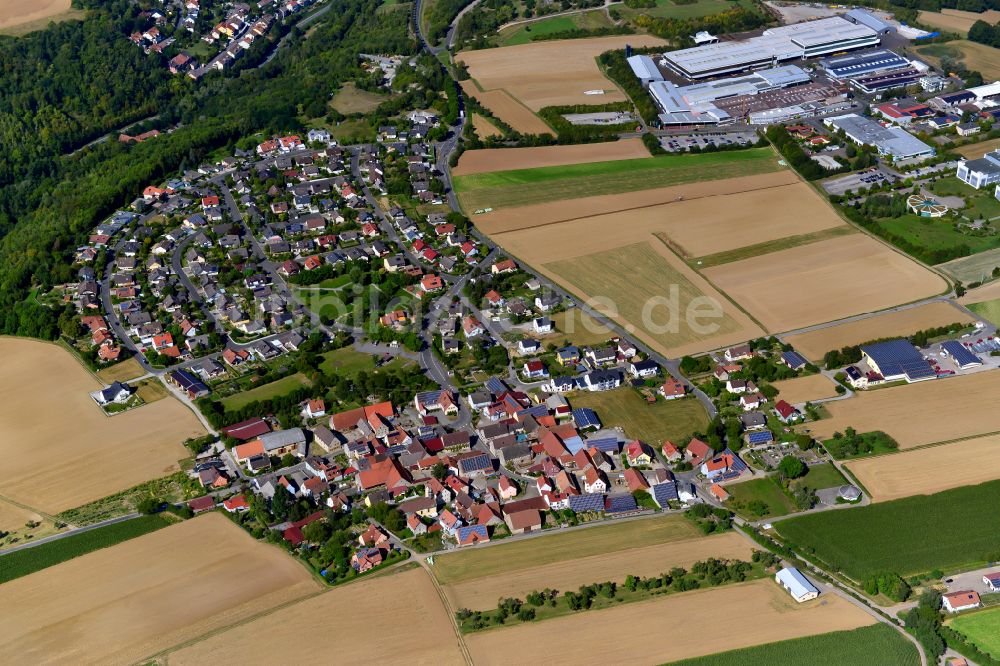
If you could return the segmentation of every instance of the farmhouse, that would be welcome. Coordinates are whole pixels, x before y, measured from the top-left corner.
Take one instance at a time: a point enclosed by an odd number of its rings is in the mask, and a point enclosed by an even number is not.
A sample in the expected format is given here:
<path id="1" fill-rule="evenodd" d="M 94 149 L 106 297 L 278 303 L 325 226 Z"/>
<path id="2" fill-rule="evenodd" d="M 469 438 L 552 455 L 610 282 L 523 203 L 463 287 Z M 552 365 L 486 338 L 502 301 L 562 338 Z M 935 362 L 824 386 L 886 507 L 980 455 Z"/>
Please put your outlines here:
<path id="1" fill-rule="evenodd" d="M 819 597 L 819 590 L 811 584 L 796 568 L 787 567 L 780 570 L 776 575 L 775 579 L 783 588 L 787 590 L 796 601 L 800 603 Z"/>
<path id="2" fill-rule="evenodd" d="M 950 613 L 954 613 L 966 610 L 977 608 L 981 605 L 981 600 L 978 592 L 966 590 L 949 593 L 942 596 L 943 607 Z"/>

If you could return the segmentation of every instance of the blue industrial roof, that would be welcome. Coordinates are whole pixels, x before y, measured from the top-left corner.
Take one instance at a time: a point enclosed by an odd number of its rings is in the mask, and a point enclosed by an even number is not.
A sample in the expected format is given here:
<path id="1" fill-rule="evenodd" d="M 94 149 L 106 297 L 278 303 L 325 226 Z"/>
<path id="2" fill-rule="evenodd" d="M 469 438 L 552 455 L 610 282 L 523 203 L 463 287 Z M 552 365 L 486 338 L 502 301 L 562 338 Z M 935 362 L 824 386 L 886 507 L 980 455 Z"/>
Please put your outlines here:
<path id="1" fill-rule="evenodd" d="M 935 376 L 934 371 L 923 357 L 919 350 L 906 340 L 898 339 L 862 346 L 861 350 L 870 357 L 878 367 L 883 376 L 887 378 L 904 376 L 910 382 Z"/>
<path id="2" fill-rule="evenodd" d="M 844 78 L 865 75 L 875 72 L 908 67 L 910 64 L 908 60 L 888 50 L 879 50 L 872 52 L 854 55 L 848 55 L 828 58 L 821 61 L 821 66 L 832 76 L 836 78 Z"/>
<path id="3" fill-rule="evenodd" d="M 569 496 L 569 503 L 571 510 L 577 513 L 591 511 L 603 511 L 605 507 L 603 494 L 595 493 L 590 494 L 574 495 Z"/>
<path id="4" fill-rule="evenodd" d="M 751 445 L 758 445 L 767 443 L 773 441 L 773 434 L 768 430 L 761 430 L 763 431 L 751 432 L 748 436 L 748 443 Z"/>
<path id="5" fill-rule="evenodd" d="M 594 410 L 587 408 L 577 408 L 572 411 L 572 417 L 574 422 L 578 428 L 595 427 L 600 428 L 601 424 L 600 420 Z"/>
<path id="6" fill-rule="evenodd" d="M 782 358 L 787 365 L 793 369 L 797 369 L 804 366 L 808 363 L 802 355 L 795 351 L 787 351 L 782 353 Z"/>
<path id="7" fill-rule="evenodd" d="M 652 486 L 651 489 L 654 500 L 662 507 L 666 506 L 668 501 L 678 501 L 678 493 L 676 483 L 672 482 L 666 482 Z"/>
<path id="8" fill-rule="evenodd" d="M 629 494 L 608 495 L 605 504 L 605 509 L 607 513 L 621 513 L 625 512 L 636 511 L 638 507 L 635 497 Z"/>
<path id="9" fill-rule="evenodd" d="M 982 364 L 981 360 L 958 341 L 954 340 L 949 340 L 942 343 L 942 349 L 948 353 L 953 358 L 957 365 L 961 368 Z"/>

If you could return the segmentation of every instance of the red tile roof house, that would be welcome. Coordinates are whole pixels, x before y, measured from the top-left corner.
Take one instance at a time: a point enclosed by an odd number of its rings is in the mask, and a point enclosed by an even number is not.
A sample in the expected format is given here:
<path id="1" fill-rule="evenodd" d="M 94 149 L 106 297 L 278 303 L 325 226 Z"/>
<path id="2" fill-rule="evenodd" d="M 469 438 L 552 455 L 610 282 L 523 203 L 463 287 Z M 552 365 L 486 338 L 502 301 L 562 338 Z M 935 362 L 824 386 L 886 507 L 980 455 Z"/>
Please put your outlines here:
<path id="1" fill-rule="evenodd" d="M 302 528 L 310 523 L 315 522 L 324 518 L 324 511 L 317 511 L 302 519 L 293 523 L 283 531 L 282 535 L 285 540 L 294 546 L 300 545 L 304 540 Z"/>
<path id="2" fill-rule="evenodd" d="M 350 564 L 358 573 L 363 573 L 372 569 L 383 563 L 384 559 L 383 553 L 380 548 L 365 548 L 357 551 L 353 554 Z"/>
<path id="3" fill-rule="evenodd" d="M 512 259 L 505 259 L 494 264 L 491 269 L 493 274 L 509 273 L 517 270 L 517 265 Z"/>
<path id="4" fill-rule="evenodd" d="M 942 598 L 944 609 L 951 613 L 954 613 L 979 607 L 982 603 L 978 592 L 968 591 L 959 591 L 943 595 Z"/>
<path id="5" fill-rule="evenodd" d="M 512 534 L 520 534 L 539 530 L 542 526 L 542 517 L 540 512 L 536 509 L 527 509 L 519 511 L 505 514 L 505 521 Z"/>
<path id="6" fill-rule="evenodd" d="M 225 510 L 231 513 L 235 513 L 248 510 L 249 506 L 245 496 L 241 494 L 242 495 L 236 495 L 227 499 L 222 503 Z"/>
<path id="7" fill-rule="evenodd" d="M 686 447 L 685 452 L 685 457 L 691 462 L 692 466 L 698 466 L 702 464 L 704 460 L 714 453 L 713 449 L 705 442 L 697 438 L 693 438 Z"/>
<path id="8" fill-rule="evenodd" d="M 713 484 L 710 488 L 710 493 L 720 501 L 726 501 L 730 496 L 728 492 L 718 484 Z"/>
<path id="9" fill-rule="evenodd" d="M 196 514 L 214 509 L 216 505 L 214 497 L 208 495 L 190 500 L 186 505 Z"/>
<path id="10" fill-rule="evenodd" d="M 668 377 L 664 383 L 659 387 L 658 392 L 664 399 L 669 400 L 684 397 L 686 393 L 686 388 L 682 382 L 672 377 Z"/>
<path id="11" fill-rule="evenodd" d="M 388 543 L 389 538 L 376 524 L 370 524 L 365 532 L 360 535 L 358 539 L 361 546 L 380 546 Z"/>
<path id="12" fill-rule="evenodd" d="M 787 423 L 801 419 L 802 417 L 801 413 L 786 401 L 784 400 L 779 400 L 775 405 L 774 411 L 777 413 L 778 417 L 783 423 Z"/>
<path id="13" fill-rule="evenodd" d="M 664 456 L 668 461 L 675 461 L 679 460 L 683 457 L 679 449 L 672 443 L 666 440 L 662 445 L 661 449 Z"/>

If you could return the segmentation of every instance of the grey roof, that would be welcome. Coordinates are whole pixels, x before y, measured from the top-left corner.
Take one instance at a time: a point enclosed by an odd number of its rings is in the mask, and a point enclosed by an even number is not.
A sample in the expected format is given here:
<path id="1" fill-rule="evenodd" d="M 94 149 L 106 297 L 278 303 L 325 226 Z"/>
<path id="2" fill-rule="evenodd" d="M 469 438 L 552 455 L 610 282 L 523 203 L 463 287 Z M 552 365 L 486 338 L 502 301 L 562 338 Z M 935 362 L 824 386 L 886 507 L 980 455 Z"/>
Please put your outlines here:
<path id="1" fill-rule="evenodd" d="M 637 78 L 658 81 L 663 79 L 662 75 L 652 59 L 646 55 L 635 55 L 628 58 L 627 61 Z"/>
<path id="2" fill-rule="evenodd" d="M 868 27 L 879 33 L 893 30 L 892 26 L 864 9 L 855 8 L 848 11 L 844 16 L 848 20 Z"/>
<path id="3" fill-rule="evenodd" d="M 911 157 L 934 154 L 934 149 L 899 127 L 895 126 L 886 128 L 872 119 L 854 114 L 848 114 L 827 119 L 826 122 L 836 128 L 845 131 L 849 137 L 859 143 L 875 146 L 881 154 L 887 154 L 896 159 L 905 159 Z"/>
<path id="4" fill-rule="evenodd" d="M 291 445 L 298 445 L 305 442 L 305 433 L 300 427 L 291 429 L 274 431 L 262 434 L 259 438 L 264 447 L 265 451 L 271 451 Z"/>
<path id="5" fill-rule="evenodd" d="M 813 593 L 818 594 L 818 590 L 796 569 L 791 567 L 787 567 L 778 572 L 777 578 L 784 586 L 788 588 L 794 597 L 799 598 L 809 593 Z"/>

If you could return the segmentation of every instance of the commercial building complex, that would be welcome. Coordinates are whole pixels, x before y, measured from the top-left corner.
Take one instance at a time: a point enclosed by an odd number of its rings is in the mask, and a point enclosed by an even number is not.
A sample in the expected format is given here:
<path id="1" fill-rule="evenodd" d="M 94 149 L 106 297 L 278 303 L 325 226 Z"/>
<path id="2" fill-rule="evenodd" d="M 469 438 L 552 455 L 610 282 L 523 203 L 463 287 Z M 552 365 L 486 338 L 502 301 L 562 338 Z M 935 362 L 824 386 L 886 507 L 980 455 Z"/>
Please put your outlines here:
<path id="1" fill-rule="evenodd" d="M 841 17 L 831 17 L 818 20 L 772 28 L 764 31 L 760 36 L 738 41 L 726 41 L 673 51 L 664 55 L 664 64 L 685 77 L 695 79 L 709 77 L 752 69 L 771 67 L 787 61 L 820 56 L 845 51 L 875 46 L 880 43 L 880 33 L 866 25 L 855 23 Z"/>
<path id="2" fill-rule="evenodd" d="M 993 184 L 1000 183 L 1000 151 L 993 151 L 985 154 L 983 158 L 961 161 L 957 168 L 956 176 L 965 183 L 976 189 Z"/>
<path id="3" fill-rule="evenodd" d="M 900 127 L 885 127 L 874 120 L 854 114 L 826 118 L 823 123 L 836 130 L 842 130 L 849 139 L 860 145 L 870 145 L 875 147 L 881 156 L 889 156 L 893 161 L 917 158 L 925 158 L 935 155 L 935 150 Z"/>

